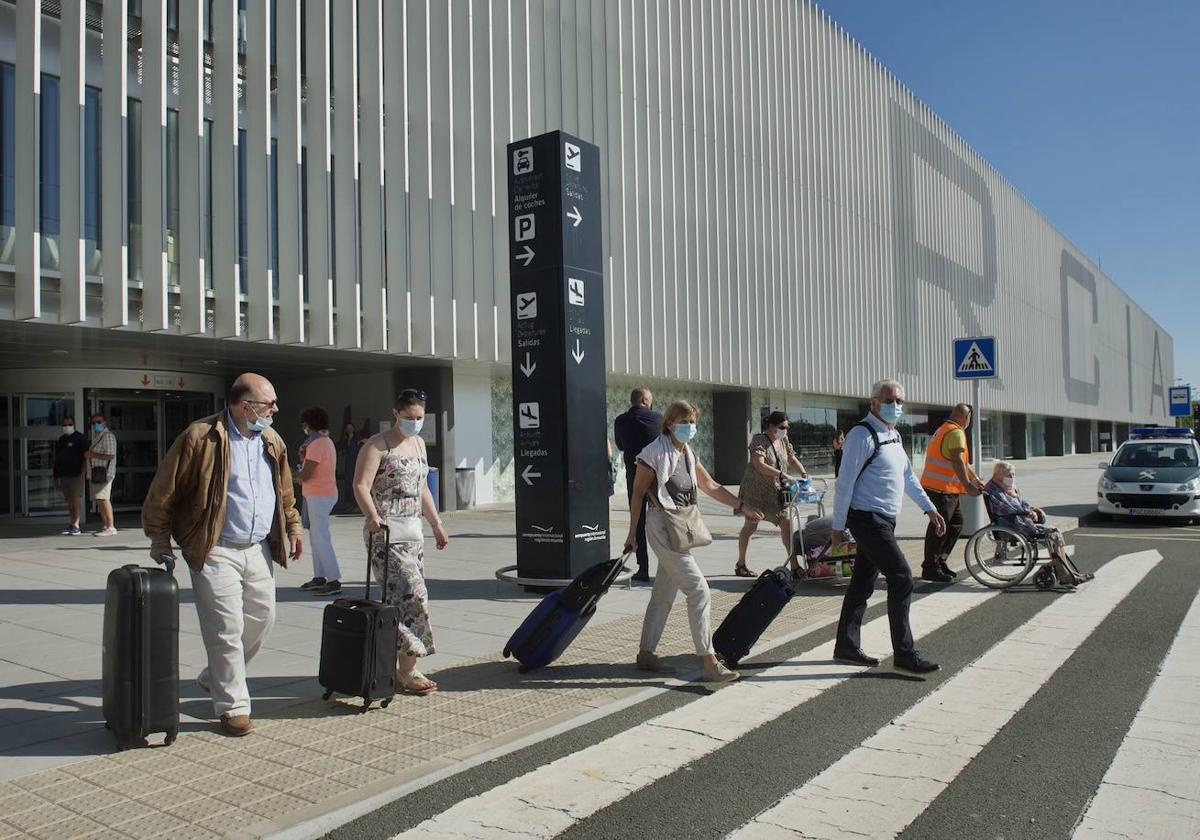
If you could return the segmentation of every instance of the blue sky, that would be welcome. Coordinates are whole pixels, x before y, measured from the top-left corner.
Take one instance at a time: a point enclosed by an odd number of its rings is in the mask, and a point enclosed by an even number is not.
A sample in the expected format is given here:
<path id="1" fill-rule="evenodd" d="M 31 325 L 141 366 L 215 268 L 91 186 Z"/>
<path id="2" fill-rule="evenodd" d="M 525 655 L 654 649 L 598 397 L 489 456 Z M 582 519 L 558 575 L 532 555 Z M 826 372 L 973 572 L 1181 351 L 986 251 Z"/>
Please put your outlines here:
<path id="1" fill-rule="evenodd" d="M 1200 0 L 959 0 L 819 0 L 819 4 L 981 154 L 1086 255 L 1092 259 L 1174 337 L 1175 375 L 1200 388 Z"/>

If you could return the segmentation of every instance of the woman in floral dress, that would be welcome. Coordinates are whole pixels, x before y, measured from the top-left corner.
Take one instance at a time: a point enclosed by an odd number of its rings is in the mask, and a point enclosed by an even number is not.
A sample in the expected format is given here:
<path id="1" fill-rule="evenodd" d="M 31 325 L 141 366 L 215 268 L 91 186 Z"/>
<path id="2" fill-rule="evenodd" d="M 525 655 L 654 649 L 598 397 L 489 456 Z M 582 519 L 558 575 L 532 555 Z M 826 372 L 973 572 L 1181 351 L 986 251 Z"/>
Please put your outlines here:
<path id="1" fill-rule="evenodd" d="M 424 516 L 431 525 L 437 549 L 442 550 L 449 542 L 426 482 L 428 465 L 425 442 L 419 435 L 425 418 L 425 392 L 408 388 L 398 395 L 393 411 L 394 421 L 392 429 L 375 435 L 363 444 L 357 459 L 353 494 L 366 518 L 364 533 L 374 577 L 383 582 L 384 528 L 387 524 L 391 542 L 387 555 L 387 587 L 384 599 L 398 608 L 400 614 L 396 683 L 407 692 L 423 695 L 436 690 L 437 684 L 416 670 L 417 659 L 434 653 L 423 564 L 424 537 L 419 517 Z"/>

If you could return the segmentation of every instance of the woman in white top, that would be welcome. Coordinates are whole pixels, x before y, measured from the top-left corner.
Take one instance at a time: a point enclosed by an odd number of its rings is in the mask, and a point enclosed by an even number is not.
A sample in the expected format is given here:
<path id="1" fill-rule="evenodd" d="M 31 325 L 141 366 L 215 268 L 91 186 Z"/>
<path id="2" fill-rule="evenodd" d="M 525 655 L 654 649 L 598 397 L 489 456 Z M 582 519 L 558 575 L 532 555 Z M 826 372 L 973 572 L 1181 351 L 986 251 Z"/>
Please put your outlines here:
<path id="1" fill-rule="evenodd" d="M 705 681 L 722 682 L 739 677 L 716 660 L 711 642 L 709 588 L 690 551 L 678 552 L 670 547 L 666 511 L 684 510 L 695 505 L 697 488 L 751 520 L 762 520 L 762 512 L 742 502 L 714 480 L 696 458 L 688 443 L 696 434 L 698 410 L 687 401 L 677 401 L 669 407 L 663 416 L 662 435 L 639 454 L 631 504 L 632 517 L 624 548 L 626 554 L 634 551 L 643 498 L 648 499 L 646 527 L 647 538 L 659 561 L 659 568 L 644 621 L 637 663 L 639 669 L 658 672 L 673 671 L 655 653 L 677 592 L 684 591 L 696 654 L 703 659 Z"/>

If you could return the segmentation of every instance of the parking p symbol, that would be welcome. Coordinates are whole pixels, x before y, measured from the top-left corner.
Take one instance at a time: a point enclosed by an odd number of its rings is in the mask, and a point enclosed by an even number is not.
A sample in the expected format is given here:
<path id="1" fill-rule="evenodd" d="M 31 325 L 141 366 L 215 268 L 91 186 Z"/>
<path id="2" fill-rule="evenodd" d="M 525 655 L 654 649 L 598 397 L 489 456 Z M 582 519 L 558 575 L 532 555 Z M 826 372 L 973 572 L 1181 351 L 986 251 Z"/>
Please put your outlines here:
<path id="1" fill-rule="evenodd" d="M 514 238 L 517 242 L 535 239 L 535 218 L 533 214 L 527 214 L 514 217 Z"/>

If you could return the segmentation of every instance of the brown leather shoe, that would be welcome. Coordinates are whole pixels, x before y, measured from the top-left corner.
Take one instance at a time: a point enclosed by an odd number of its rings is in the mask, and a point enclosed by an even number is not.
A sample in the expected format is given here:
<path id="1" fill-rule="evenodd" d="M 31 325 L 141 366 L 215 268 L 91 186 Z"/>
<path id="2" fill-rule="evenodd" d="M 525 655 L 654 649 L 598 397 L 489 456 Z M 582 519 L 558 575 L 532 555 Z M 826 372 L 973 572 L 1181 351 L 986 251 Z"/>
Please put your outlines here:
<path id="1" fill-rule="evenodd" d="M 230 737 L 242 737 L 251 733 L 255 729 L 250 720 L 249 715 L 223 715 L 220 720 L 220 727 L 223 734 Z"/>

